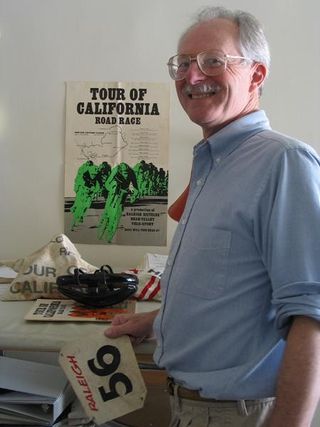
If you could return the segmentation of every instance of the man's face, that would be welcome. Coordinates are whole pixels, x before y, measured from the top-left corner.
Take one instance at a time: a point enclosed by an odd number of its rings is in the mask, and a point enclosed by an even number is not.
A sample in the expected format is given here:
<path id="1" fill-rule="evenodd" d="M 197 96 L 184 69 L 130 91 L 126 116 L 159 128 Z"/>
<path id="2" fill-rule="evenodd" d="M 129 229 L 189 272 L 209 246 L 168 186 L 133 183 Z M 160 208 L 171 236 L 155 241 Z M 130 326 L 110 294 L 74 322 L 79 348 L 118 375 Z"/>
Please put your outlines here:
<path id="1" fill-rule="evenodd" d="M 184 79 L 176 82 L 177 94 L 181 104 L 191 120 L 202 127 L 204 137 L 208 137 L 230 122 L 258 108 L 259 102 L 258 87 L 253 83 L 255 70 L 260 65 L 256 64 L 239 62 L 228 64 L 227 69 L 221 74 L 217 76 L 207 76 L 201 72 L 196 62 L 193 61 Z M 239 33 L 238 28 L 231 20 L 221 19 L 199 24 L 188 32 L 181 40 L 178 54 L 189 54 L 193 57 L 201 52 L 209 50 L 216 50 L 224 54 L 242 56 L 239 46 Z M 201 88 L 206 86 L 210 89 L 201 94 Z"/>

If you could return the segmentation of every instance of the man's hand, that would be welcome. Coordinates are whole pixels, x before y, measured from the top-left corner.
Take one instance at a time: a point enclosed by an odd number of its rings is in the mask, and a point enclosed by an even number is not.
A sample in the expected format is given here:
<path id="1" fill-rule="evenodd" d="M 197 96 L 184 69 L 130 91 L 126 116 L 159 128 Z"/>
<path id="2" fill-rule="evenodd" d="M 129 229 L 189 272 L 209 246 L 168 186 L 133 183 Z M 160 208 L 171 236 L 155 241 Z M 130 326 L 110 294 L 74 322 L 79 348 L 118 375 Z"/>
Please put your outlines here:
<path id="1" fill-rule="evenodd" d="M 145 339 L 153 337 L 153 323 L 155 318 L 158 313 L 158 310 L 152 312 L 133 314 L 127 314 L 119 315 L 115 316 L 112 321 L 111 325 L 104 333 L 107 337 L 111 338 L 115 338 L 123 335 L 127 335 L 130 337 L 132 344 L 137 344 L 141 343 Z"/>

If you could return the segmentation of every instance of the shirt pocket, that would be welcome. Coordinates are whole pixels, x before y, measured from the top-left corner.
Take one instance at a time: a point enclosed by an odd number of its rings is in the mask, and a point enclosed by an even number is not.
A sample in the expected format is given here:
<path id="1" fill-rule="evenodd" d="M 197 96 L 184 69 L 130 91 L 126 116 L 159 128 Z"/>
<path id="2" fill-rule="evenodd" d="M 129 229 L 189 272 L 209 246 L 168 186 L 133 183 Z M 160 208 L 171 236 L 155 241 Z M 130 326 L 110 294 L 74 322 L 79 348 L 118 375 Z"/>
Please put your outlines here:
<path id="1" fill-rule="evenodd" d="M 190 295 L 210 299 L 219 295 L 225 290 L 227 277 L 229 256 L 230 252 L 232 235 L 231 231 L 213 228 L 206 226 L 199 226 L 194 234 L 183 243 L 180 252 L 178 263 L 177 291 Z"/>

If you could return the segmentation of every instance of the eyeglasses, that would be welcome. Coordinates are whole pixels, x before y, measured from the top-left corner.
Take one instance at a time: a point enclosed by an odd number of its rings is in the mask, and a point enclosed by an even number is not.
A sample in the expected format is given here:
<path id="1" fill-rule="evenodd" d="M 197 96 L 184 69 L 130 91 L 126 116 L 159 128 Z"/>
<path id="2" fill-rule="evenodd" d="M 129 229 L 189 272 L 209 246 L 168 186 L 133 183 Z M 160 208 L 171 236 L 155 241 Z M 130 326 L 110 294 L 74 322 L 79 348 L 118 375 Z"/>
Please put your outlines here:
<path id="1" fill-rule="evenodd" d="M 177 81 L 185 78 L 188 71 L 192 62 L 196 61 L 200 70 L 204 74 L 208 76 L 216 76 L 222 73 L 226 70 L 228 63 L 239 61 L 243 61 L 252 62 L 252 60 L 248 58 L 240 56 L 234 56 L 225 54 L 215 51 L 206 51 L 198 53 L 194 58 L 190 55 L 186 54 L 178 54 L 170 58 L 167 64 L 168 66 L 169 73 L 172 79 Z"/>

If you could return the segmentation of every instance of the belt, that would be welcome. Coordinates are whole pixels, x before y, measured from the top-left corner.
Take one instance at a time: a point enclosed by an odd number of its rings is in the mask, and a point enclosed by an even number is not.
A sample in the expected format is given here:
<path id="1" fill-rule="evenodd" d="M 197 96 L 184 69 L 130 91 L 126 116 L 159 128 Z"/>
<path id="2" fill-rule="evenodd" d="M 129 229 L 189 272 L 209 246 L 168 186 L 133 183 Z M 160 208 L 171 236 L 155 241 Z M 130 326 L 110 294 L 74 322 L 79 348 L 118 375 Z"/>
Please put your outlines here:
<path id="1" fill-rule="evenodd" d="M 215 402 L 219 403 L 224 402 L 226 403 L 231 402 L 237 402 L 234 400 L 218 400 L 210 398 L 205 398 L 201 396 L 200 395 L 198 390 L 192 390 L 184 387 L 176 383 L 172 377 L 168 377 L 167 380 L 167 389 L 169 394 L 173 396 L 175 393 L 174 391 L 176 387 L 176 393 L 180 398 L 187 399 L 195 401 L 211 402 Z"/>

